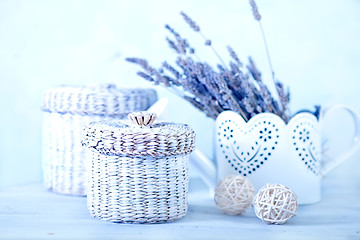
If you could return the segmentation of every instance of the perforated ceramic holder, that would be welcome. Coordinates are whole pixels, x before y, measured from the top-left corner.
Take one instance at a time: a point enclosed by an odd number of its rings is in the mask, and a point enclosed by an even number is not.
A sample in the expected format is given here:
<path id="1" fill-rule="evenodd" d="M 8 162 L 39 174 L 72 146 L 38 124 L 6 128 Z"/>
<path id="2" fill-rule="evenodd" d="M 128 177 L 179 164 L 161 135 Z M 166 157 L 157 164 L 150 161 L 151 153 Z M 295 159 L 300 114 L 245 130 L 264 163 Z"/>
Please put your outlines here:
<path id="1" fill-rule="evenodd" d="M 286 124 L 281 118 L 276 115 L 268 113 L 259 114 L 245 122 L 241 116 L 234 112 L 228 111 L 221 113 L 216 120 L 216 134 L 215 143 L 216 155 L 218 166 L 218 179 L 231 174 L 239 174 L 248 177 L 253 184 L 256 191 L 267 183 L 282 184 L 292 189 L 298 196 L 299 203 L 305 204 L 318 202 L 321 198 L 321 177 L 346 158 L 359 147 L 358 134 L 359 120 L 355 113 L 349 109 L 345 109 L 351 113 L 357 126 L 353 145 L 347 150 L 346 154 L 341 156 L 326 166 L 321 162 L 322 158 L 320 121 L 312 114 L 308 113 L 301 113 L 296 115 Z"/>

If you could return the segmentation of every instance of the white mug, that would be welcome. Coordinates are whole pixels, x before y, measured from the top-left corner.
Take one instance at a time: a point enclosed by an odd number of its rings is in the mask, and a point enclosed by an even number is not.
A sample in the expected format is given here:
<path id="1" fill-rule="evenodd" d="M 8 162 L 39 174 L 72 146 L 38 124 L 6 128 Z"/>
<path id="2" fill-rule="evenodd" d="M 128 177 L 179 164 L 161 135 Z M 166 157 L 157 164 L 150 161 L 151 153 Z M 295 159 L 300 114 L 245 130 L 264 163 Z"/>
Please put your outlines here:
<path id="1" fill-rule="evenodd" d="M 308 204 L 320 201 L 321 197 L 321 180 L 324 175 L 355 153 L 360 146 L 360 120 L 358 115 L 347 106 L 337 105 L 321 112 L 319 121 L 315 115 L 306 112 L 297 114 L 286 124 L 281 118 L 274 114 L 268 113 L 259 114 L 253 117 L 247 122 L 237 113 L 230 111 L 223 112 L 217 117 L 215 127 L 215 154 L 217 165 L 217 171 L 211 161 L 198 151 L 192 155 L 192 161 L 198 168 L 209 185 L 214 189 L 215 182 L 230 174 L 239 174 L 247 177 L 253 184 L 256 191 L 267 183 L 279 183 L 291 188 L 297 195 L 300 204 Z M 340 109 L 344 109 L 351 115 L 355 124 L 355 134 L 351 146 L 340 155 L 325 164 L 322 160 L 321 131 L 321 125 L 328 113 Z"/>

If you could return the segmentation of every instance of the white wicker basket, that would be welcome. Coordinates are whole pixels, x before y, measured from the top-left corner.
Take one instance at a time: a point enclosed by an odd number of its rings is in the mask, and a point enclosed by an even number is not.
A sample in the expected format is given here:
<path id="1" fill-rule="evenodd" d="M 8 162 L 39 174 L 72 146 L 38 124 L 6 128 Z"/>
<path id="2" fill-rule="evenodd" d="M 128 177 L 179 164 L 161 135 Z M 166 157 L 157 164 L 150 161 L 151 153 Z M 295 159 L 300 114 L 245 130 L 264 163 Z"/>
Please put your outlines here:
<path id="1" fill-rule="evenodd" d="M 42 159 L 43 175 L 44 184 L 48 189 L 58 193 L 82 196 L 86 195 L 87 182 L 86 173 L 86 161 L 88 157 L 85 150 L 81 146 L 82 131 L 85 125 L 91 122 L 96 121 L 115 119 L 122 119 L 129 113 L 135 111 L 140 111 L 148 109 L 157 99 L 156 92 L 151 89 L 120 89 L 113 85 L 108 84 L 106 85 L 83 87 L 62 87 L 46 90 L 43 100 L 42 108 L 44 112 L 43 135 L 43 155 Z"/>
<path id="2" fill-rule="evenodd" d="M 135 223 L 153 223 L 173 221 L 185 216 L 187 209 L 188 179 L 188 163 L 189 155 L 194 149 L 195 134 L 189 126 L 183 124 L 165 123 L 157 123 L 149 127 L 135 127 L 123 121 L 109 121 L 89 124 L 85 130 L 83 145 L 91 149 L 92 159 L 88 177 L 89 185 L 87 198 L 89 211 L 93 217 L 114 222 Z"/>

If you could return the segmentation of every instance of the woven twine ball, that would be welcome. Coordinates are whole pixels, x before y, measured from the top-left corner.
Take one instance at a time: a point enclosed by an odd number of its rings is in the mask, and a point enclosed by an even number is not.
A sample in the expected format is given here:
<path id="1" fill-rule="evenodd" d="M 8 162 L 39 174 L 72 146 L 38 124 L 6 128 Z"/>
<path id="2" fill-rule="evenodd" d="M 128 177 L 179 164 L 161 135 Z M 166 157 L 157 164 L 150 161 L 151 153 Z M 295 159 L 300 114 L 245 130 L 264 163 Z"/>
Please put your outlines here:
<path id="1" fill-rule="evenodd" d="M 296 215 L 298 207 L 298 203 L 296 194 L 290 189 L 280 184 L 267 184 L 261 188 L 255 197 L 253 204 L 256 216 L 260 218 L 260 219 L 267 224 L 284 224 L 287 220 Z"/>
<path id="2" fill-rule="evenodd" d="M 238 175 L 230 175 L 225 177 L 219 182 L 215 191 L 215 202 L 218 208 L 227 214 L 232 215 L 237 215 L 243 213 L 247 208 L 251 206 L 253 200 L 254 194 L 254 189 L 251 183 L 246 177 Z"/>

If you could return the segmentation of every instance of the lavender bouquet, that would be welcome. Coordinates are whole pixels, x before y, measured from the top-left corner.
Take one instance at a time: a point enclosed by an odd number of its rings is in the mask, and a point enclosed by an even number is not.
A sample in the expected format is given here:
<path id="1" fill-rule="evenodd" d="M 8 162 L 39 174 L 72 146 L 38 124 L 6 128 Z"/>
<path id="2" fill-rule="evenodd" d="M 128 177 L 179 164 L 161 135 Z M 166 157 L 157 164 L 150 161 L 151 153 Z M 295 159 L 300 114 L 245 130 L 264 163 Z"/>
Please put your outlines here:
<path id="1" fill-rule="evenodd" d="M 176 61 L 173 65 L 165 60 L 160 68 L 155 68 L 149 65 L 145 59 L 139 58 L 126 58 L 127 61 L 140 65 L 143 69 L 136 74 L 157 85 L 163 85 L 176 94 L 180 96 L 202 111 L 209 117 L 214 119 L 222 112 L 226 110 L 231 110 L 237 112 L 247 121 L 253 116 L 259 113 L 269 112 L 277 115 L 287 122 L 290 116 L 290 112 L 288 107 L 290 99 L 289 90 L 285 90 L 284 86 L 280 81 L 276 80 L 269 54 L 259 12 L 254 0 L 249 0 L 250 4 L 252 8 L 254 17 L 259 23 L 260 29 L 263 37 L 268 60 L 276 90 L 276 96 L 274 97 L 262 80 L 262 76 L 251 57 L 249 57 L 249 62 L 245 67 L 234 50 L 229 45 L 227 48 L 231 59 L 228 65 L 226 64 L 213 46 L 211 41 L 200 31 L 200 27 L 187 15 L 183 11 L 181 14 L 186 23 L 188 23 L 192 30 L 201 35 L 205 41 L 205 45 L 209 47 L 221 62 L 214 68 L 205 62 L 201 62 L 196 54 L 195 49 L 191 46 L 186 38 L 184 38 L 169 25 L 165 25 L 171 36 L 166 38 L 169 47 L 174 50 L 177 55 Z"/>

